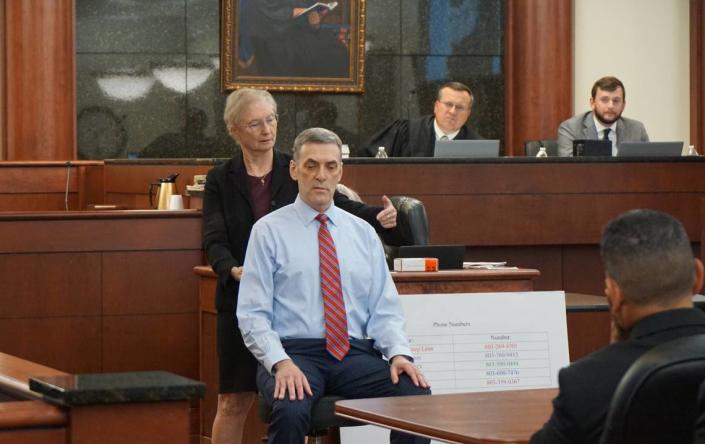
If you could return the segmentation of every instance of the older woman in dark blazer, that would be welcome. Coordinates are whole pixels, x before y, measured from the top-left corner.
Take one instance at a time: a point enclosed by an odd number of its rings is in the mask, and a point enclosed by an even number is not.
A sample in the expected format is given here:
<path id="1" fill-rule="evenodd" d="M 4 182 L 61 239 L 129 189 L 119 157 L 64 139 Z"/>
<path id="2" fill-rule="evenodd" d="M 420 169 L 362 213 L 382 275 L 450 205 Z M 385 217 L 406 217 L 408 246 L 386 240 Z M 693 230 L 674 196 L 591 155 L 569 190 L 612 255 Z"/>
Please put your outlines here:
<path id="1" fill-rule="evenodd" d="M 274 150 L 277 130 L 277 104 L 266 90 L 240 89 L 229 96 L 226 103 L 224 118 L 228 131 L 241 148 L 241 152 L 227 162 L 212 169 L 208 174 L 205 188 L 203 214 L 203 245 L 209 261 L 218 277 L 216 294 L 217 322 L 217 334 L 220 382 L 217 412 L 213 427 L 212 440 L 214 444 L 240 443 L 245 419 L 254 399 L 256 387 L 255 381 L 256 361 L 246 348 L 240 335 L 235 314 L 240 279 L 249 235 L 254 222 L 269 212 L 294 202 L 298 191 L 297 184 L 289 175 L 290 154 Z M 366 220 L 379 231 L 396 226 L 396 211 L 388 199 L 383 196 L 383 207 L 371 207 L 351 200 L 336 192 L 334 204 Z"/>

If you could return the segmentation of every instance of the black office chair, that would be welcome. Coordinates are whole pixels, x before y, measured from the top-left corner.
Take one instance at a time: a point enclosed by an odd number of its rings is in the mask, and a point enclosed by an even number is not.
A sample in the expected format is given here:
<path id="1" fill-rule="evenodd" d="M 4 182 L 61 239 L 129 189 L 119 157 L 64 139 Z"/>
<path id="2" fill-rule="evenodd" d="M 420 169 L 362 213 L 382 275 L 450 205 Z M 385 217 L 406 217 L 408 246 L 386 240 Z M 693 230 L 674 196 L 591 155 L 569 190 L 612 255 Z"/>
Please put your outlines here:
<path id="1" fill-rule="evenodd" d="M 695 439 L 694 444 L 705 444 L 705 382 L 703 382 L 700 388 L 698 400 L 698 410 L 699 418 L 696 422 Z"/>
<path id="2" fill-rule="evenodd" d="M 397 210 L 397 220 L 400 243 L 396 246 L 407 245 L 429 245 L 429 229 L 428 220 L 425 208 L 422 202 L 416 198 L 405 196 L 392 196 L 390 199 Z"/>
<path id="3" fill-rule="evenodd" d="M 393 261 L 398 255 L 398 247 L 406 245 L 429 245 L 429 227 L 427 214 L 424 206 L 422 202 L 416 198 L 405 196 L 394 196 L 389 199 L 397 210 L 397 229 L 387 233 L 385 233 L 381 236 L 385 251 L 385 255 L 390 269 L 393 268 Z"/>
<path id="4" fill-rule="evenodd" d="M 339 431 L 339 427 L 359 426 L 364 424 L 340 417 L 335 415 L 334 410 L 336 401 L 346 399 L 339 396 L 327 396 L 323 395 L 313 406 L 311 416 L 311 423 L 307 434 L 309 444 L 320 444 L 324 438 L 330 434 L 335 435 L 332 442 L 340 442 Z M 268 424 L 271 416 L 271 407 L 260 394 L 259 397 L 259 414 L 262 421 Z"/>
<path id="5" fill-rule="evenodd" d="M 556 139 L 544 139 L 540 140 L 533 140 L 525 142 L 525 157 L 535 157 L 538 152 L 541 146 L 545 147 L 548 156 L 553 157 L 558 156 L 558 147 Z"/>
<path id="6" fill-rule="evenodd" d="M 677 339 L 660 345 L 646 353 L 633 364 L 621 380 L 611 402 L 600 444 L 664 444 L 693 443 L 694 427 L 697 416 L 697 403 L 698 390 L 705 379 L 705 334 Z"/>
<path id="7" fill-rule="evenodd" d="M 390 199 L 397 210 L 397 228 L 393 230 L 389 230 L 379 235 L 384 247 L 386 259 L 391 270 L 393 267 L 393 261 L 398 255 L 398 247 L 406 245 L 429 245 L 429 229 L 428 220 L 425 208 L 422 202 L 415 198 L 407 196 L 392 196 Z M 342 184 L 338 184 L 336 190 L 351 199 L 359 202 L 363 202 L 359 195 L 352 189 Z"/>

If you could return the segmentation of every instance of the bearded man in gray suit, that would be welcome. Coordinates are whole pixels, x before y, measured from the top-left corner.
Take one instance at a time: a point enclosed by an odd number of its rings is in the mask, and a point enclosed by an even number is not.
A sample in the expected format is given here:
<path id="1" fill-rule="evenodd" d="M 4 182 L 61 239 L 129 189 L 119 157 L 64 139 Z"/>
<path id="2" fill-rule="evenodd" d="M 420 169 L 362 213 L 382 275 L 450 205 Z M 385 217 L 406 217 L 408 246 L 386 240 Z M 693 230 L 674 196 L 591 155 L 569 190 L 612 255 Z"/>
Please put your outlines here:
<path id="1" fill-rule="evenodd" d="M 612 144 L 612 155 L 616 155 L 620 143 L 625 142 L 639 141 L 648 142 L 649 138 L 643 123 L 621 116 L 625 106 L 625 91 L 623 83 L 615 77 L 607 77 L 597 80 L 592 88 L 590 102 L 591 111 L 577 115 L 563 122 L 558 129 L 558 152 L 560 156 L 573 156 L 573 140 L 579 139 L 598 140 L 609 140 Z"/>

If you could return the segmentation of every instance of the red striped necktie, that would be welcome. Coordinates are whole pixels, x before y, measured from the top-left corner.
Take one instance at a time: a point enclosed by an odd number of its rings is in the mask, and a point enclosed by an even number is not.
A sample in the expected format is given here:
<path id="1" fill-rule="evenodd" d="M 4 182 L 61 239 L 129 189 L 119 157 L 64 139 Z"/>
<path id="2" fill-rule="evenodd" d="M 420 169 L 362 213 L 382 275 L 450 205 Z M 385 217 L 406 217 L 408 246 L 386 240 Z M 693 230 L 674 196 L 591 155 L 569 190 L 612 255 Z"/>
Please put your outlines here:
<path id="1" fill-rule="evenodd" d="M 321 293 L 323 298 L 326 330 L 326 347 L 328 352 L 338 360 L 342 360 L 347 353 L 350 347 L 348 338 L 347 319 L 341 284 L 339 265 L 334 242 L 327 226 L 328 217 L 324 214 L 317 214 L 316 219 L 320 224 L 318 233 L 320 266 Z"/>

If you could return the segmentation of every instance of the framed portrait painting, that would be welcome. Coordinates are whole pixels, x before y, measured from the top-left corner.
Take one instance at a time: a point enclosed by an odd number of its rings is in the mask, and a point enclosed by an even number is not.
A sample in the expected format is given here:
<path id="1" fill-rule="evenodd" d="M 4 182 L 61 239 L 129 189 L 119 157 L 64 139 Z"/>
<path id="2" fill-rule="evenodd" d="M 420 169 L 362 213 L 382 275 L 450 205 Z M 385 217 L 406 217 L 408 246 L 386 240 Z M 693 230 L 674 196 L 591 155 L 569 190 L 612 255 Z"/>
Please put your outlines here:
<path id="1" fill-rule="evenodd" d="M 275 91 L 363 92 L 365 64 L 365 0 L 316 1 L 312 0 L 221 0 L 221 77 L 224 91 L 245 87 L 263 88 Z"/>

